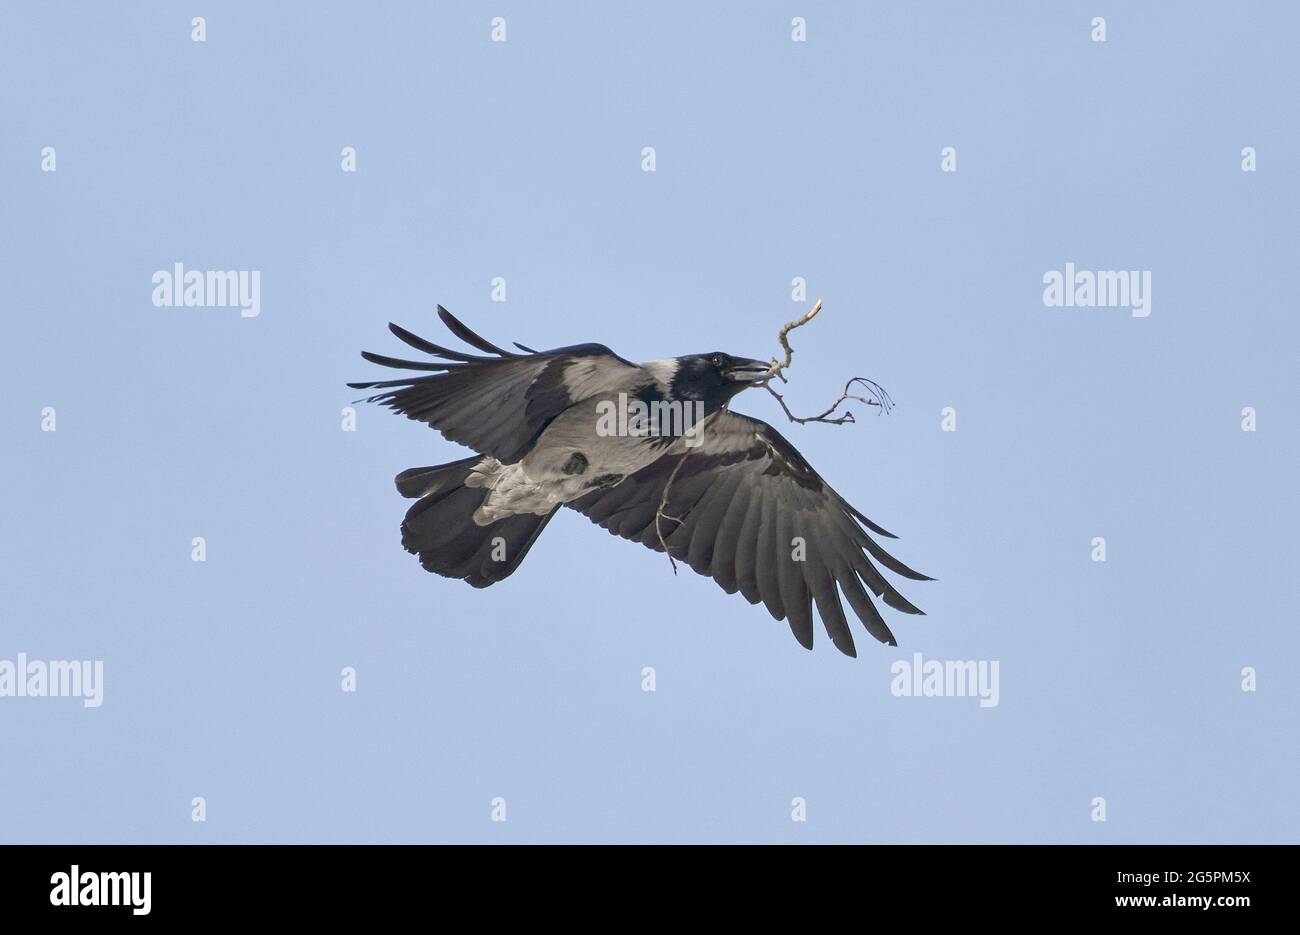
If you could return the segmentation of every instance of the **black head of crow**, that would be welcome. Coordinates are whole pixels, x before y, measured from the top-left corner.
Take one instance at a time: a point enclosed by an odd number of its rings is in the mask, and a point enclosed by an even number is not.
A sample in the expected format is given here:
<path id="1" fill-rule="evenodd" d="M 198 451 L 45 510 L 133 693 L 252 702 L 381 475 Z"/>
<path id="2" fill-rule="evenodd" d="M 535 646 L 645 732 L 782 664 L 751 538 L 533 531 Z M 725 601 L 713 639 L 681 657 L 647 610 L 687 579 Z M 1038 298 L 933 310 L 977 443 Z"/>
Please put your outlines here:
<path id="1" fill-rule="evenodd" d="M 771 374 L 770 363 L 752 359 L 735 357 L 721 352 L 684 356 L 660 363 L 673 365 L 674 371 L 668 387 L 668 399 L 686 402 L 701 401 L 710 414 L 726 406 L 735 395 L 767 378 Z"/>
<path id="2" fill-rule="evenodd" d="M 892 608 L 910 614 L 922 613 L 896 590 L 876 566 L 913 580 L 931 580 L 888 554 L 871 535 L 895 538 L 841 498 L 771 425 L 730 411 L 733 396 L 769 377 L 769 364 L 718 352 L 635 364 L 600 344 L 586 344 L 539 352 L 518 343 L 512 352 L 484 340 L 440 306 L 438 315 L 453 334 L 481 353 L 471 354 L 437 345 L 390 323 L 390 329 L 400 340 L 434 359 L 413 361 L 362 352 L 369 362 L 425 374 L 348 386 L 380 391 L 370 397 L 479 454 L 450 464 L 408 469 L 395 478 L 399 493 L 415 500 L 401 525 L 402 543 L 430 571 L 484 588 L 512 574 L 556 510 L 567 505 L 613 533 L 669 555 L 786 621 L 802 646 L 813 647 L 813 603 L 831 640 L 844 654 L 857 655 L 841 600 L 842 595 L 873 637 L 897 645 L 868 591 Z"/>

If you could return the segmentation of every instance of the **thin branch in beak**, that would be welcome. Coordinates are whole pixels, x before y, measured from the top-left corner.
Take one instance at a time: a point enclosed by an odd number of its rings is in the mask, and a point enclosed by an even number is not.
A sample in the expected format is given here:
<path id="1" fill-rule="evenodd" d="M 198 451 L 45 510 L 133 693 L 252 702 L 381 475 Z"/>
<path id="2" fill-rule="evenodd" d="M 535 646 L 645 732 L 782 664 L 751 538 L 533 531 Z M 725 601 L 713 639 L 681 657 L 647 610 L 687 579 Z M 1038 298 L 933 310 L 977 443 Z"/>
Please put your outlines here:
<path id="1" fill-rule="evenodd" d="M 829 408 L 819 415 L 808 417 L 796 417 L 784 402 L 783 396 L 766 384 L 765 387 L 778 401 L 790 421 L 801 424 L 813 422 L 824 422 L 830 424 L 852 423 L 856 421 L 851 411 L 847 410 L 836 418 L 829 418 L 843 404 L 848 401 L 856 401 L 879 408 L 879 414 L 889 412 L 895 404 L 886 390 L 874 381 L 859 377 L 855 377 L 848 381 L 841 396 Z M 850 394 L 850 390 L 856 382 L 865 387 L 871 398 Z"/>
<path id="2" fill-rule="evenodd" d="M 788 335 L 790 331 L 806 324 L 814 318 L 822 309 L 822 302 L 819 298 L 812 309 L 800 318 L 786 324 L 780 329 L 778 340 L 785 352 L 785 356 L 782 362 L 773 357 L 767 380 L 777 376 L 784 382 L 788 382 L 781 372 L 792 364 L 793 350 L 788 341 Z"/>
<path id="3" fill-rule="evenodd" d="M 784 402 L 783 396 L 773 389 L 770 382 L 774 377 L 788 383 L 783 371 L 792 364 L 793 350 L 789 342 L 789 332 L 808 323 L 821 311 L 823 302 L 819 299 L 808 313 L 798 319 L 789 322 L 780 329 L 778 339 L 786 354 L 783 361 L 773 358 L 767 376 L 758 382 L 777 400 L 790 421 L 802 424 L 813 422 L 823 422 L 831 424 L 851 423 L 855 420 L 850 410 L 837 417 L 832 418 L 841 405 L 849 401 L 857 401 L 869 406 L 878 407 L 879 413 L 888 413 L 894 404 L 887 391 L 876 382 L 860 377 L 853 378 L 846 383 L 843 393 L 829 408 L 819 415 L 808 417 L 796 417 Z M 870 398 L 849 392 L 855 383 L 862 385 Z"/>

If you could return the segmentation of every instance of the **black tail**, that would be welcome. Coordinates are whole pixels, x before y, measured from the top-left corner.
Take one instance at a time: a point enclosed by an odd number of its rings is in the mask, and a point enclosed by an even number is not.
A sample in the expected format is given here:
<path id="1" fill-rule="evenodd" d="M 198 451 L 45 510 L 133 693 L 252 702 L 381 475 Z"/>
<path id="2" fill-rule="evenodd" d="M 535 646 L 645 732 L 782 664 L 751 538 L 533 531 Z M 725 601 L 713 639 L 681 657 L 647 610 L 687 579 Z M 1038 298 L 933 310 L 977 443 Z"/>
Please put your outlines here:
<path id="1" fill-rule="evenodd" d="M 480 457 L 473 457 L 444 465 L 409 469 L 396 476 L 398 492 L 409 498 L 420 498 L 407 513 L 401 527 L 403 547 L 418 557 L 425 570 L 447 577 L 463 579 L 476 588 L 487 587 L 513 573 L 555 511 L 545 515 L 518 514 L 481 526 L 474 522 L 473 515 L 488 493 L 487 488 L 465 487 L 465 481 Z"/>

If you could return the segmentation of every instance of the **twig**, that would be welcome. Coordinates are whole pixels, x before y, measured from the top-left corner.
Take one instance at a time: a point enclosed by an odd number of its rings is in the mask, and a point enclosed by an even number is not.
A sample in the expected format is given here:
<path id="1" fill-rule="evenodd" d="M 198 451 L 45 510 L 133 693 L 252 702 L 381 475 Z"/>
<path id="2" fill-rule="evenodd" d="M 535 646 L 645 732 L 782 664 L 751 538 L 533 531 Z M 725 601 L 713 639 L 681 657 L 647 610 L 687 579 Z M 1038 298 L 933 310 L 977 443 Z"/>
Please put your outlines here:
<path id="1" fill-rule="evenodd" d="M 785 357 L 783 361 L 779 361 L 775 358 L 772 359 L 768 380 L 774 377 L 778 377 L 784 382 L 788 382 L 781 372 L 792 364 L 793 350 L 788 341 L 788 333 L 792 330 L 805 324 L 812 320 L 822 309 L 822 302 L 819 298 L 812 309 L 800 318 L 786 323 L 779 331 L 778 340 L 785 352 Z"/>
<path id="2" fill-rule="evenodd" d="M 892 399 L 880 384 L 862 377 L 855 377 L 848 381 L 843 392 L 833 405 L 818 416 L 796 417 L 786 404 L 782 395 L 771 386 L 771 378 L 778 378 L 783 382 L 789 382 L 782 372 L 792 364 L 793 351 L 788 338 L 789 332 L 808 323 L 822 310 L 822 302 L 819 298 L 810 311 L 798 319 L 789 322 L 780 329 L 778 340 L 785 352 L 784 360 L 772 359 L 769 375 L 762 382 L 763 387 L 776 399 L 791 422 L 802 424 L 817 422 L 839 425 L 856 421 L 851 412 L 847 410 L 837 418 L 829 418 L 844 403 L 851 400 L 879 408 L 880 413 L 888 413 L 894 404 Z M 850 389 L 855 382 L 865 387 L 871 398 L 850 394 Z"/>
<path id="3" fill-rule="evenodd" d="M 659 542 L 668 556 L 674 575 L 678 574 L 676 563 L 668 548 L 660 523 L 661 519 L 666 518 L 672 520 L 680 525 L 684 522 L 683 518 L 671 516 L 664 513 L 673 481 L 689 456 L 684 454 L 678 460 L 665 485 L 655 516 L 655 527 Z"/>
<path id="4" fill-rule="evenodd" d="M 855 377 L 848 381 L 841 395 L 832 406 L 817 416 L 805 417 L 796 417 L 786 404 L 782 395 L 778 393 L 768 384 L 763 385 L 778 402 L 791 422 L 802 424 L 813 422 L 822 422 L 836 425 L 856 422 L 852 412 L 847 410 L 836 418 L 828 418 L 844 403 L 851 400 L 879 408 L 881 414 L 889 412 L 895 404 L 886 390 L 878 384 L 865 378 Z M 872 396 L 871 398 L 850 394 L 849 390 L 855 382 L 862 384 Z"/>

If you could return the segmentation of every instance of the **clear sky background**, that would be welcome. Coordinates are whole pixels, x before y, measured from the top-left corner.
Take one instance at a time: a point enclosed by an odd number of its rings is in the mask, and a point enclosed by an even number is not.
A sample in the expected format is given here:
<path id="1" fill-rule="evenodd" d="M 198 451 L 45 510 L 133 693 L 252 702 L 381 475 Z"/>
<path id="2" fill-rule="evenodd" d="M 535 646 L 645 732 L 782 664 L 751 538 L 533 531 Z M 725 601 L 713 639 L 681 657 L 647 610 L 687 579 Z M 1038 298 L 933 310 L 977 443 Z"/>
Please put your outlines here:
<path id="1" fill-rule="evenodd" d="M 0 16 L 0 264 L 6 380 L 0 424 L 0 658 L 103 659 L 105 701 L 0 698 L 0 841 L 472 841 L 1263 842 L 1298 839 L 1298 767 L 1296 234 L 1300 201 L 1299 10 L 1290 3 L 799 3 L 595 4 L 7 4 Z M 484 592 L 425 573 L 399 546 L 396 472 L 467 455 L 426 428 L 370 406 L 343 432 L 344 382 L 377 376 L 358 351 L 397 352 L 389 319 L 439 341 L 438 301 L 492 339 L 548 347 L 597 340 L 636 360 L 721 349 L 759 358 L 776 353 L 776 329 L 820 297 L 826 313 L 797 336 L 788 402 L 818 412 L 854 374 L 887 386 L 899 407 L 851 426 L 790 426 L 766 393 L 742 394 L 735 408 L 774 423 L 849 501 L 901 537 L 892 551 L 939 581 L 902 588 L 929 616 L 887 615 L 900 647 L 879 646 L 855 623 L 859 659 L 841 657 L 821 631 L 811 654 L 764 611 L 565 510 L 511 579 Z M 1042 276 L 1071 260 L 1080 268 L 1152 270 L 1152 313 L 1044 307 Z M 261 270 L 262 311 L 153 307 L 151 275 L 179 261 L 194 269 Z M 919 651 L 926 659 L 999 661 L 1001 702 L 891 696 L 890 665 Z M 491 17 L 507 18 L 507 42 L 490 42 Z M 207 17 L 207 42 L 190 41 L 193 15 Z M 357 148 L 358 172 L 340 171 L 342 147 Z M 807 18 L 807 42 L 791 42 L 791 17 Z M 357 692 L 340 691 L 342 667 L 357 669 Z M 944 146 L 957 148 L 957 172 L 939 170 Z M 793 277 L 807 278 L 808 302 L 791 301 Z M 207 562 L 190 561 L 194 536 L 207 539 Z M 1241 171 L 1244 146 L 1256 147 L 1258 172 Z M 642 147 L 656 148 L 657 172 L 642 172 Z M 45 146 L 57 150 L 57 172 L 39 170 Z M 207 799 L 207 822 L 191 821 L 193 797 Z M 40 431 L 45 406 L 57 409 L 57 432 Z M 1258 670 L 1258 691 L 1241 690 L 1245 666 Z M 807 800 L 807 822 L 791 821 L 793 798 Z M 1108 41 L 1089 39 L 1100 14 Z"/>

